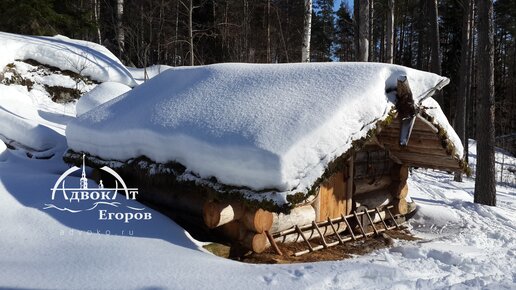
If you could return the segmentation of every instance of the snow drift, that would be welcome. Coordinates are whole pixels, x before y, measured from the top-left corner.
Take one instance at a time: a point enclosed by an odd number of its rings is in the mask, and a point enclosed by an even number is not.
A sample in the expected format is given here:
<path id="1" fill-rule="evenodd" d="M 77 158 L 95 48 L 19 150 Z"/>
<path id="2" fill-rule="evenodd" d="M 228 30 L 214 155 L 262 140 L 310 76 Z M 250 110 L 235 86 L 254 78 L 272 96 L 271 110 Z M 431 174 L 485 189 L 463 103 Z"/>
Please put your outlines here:
<path id="1" fill-rule="evenodd" d="M 324 171 L 330 161 L 346 152 L 355 140 L 365 137 L 378 121 L 387 117 L 394 104 L 394 94 L 387 93 L 396 87 L 397 77 L 407 75 L 416 101 L 420 99 L 439 84 L 447 83 L 447 79 L 437 75 L 400 66 L 376 63 L 314 63 L 310 64 L 221 64 L 198 67 L 169 69 L 126 94 L 90 111 L 68 125 L 66 133 L 69 148 L 75 151 L 84 151 L 104 159 L 123 161 L 144 155 L 159 163 L 174 161 L 181 163 L 190 171 L 202 178 L 215 177 L 224 184 L 248 187 L 255 190 L 274 188 L 279 191 L 290 192 L 306 191 Z M 427 99 L 435 108 L 433 114 L 444 128 L 450 127 L 439 108 L 432 99 Z M 462 148 L 458 142 L 459 152 L 462 156 Z"/>
<path id="2" fill-rule="evenodd" d="M 27 95 L 28 93 L 26 87 L 16 86 L 11 87 L 0 84 L 0 139 L 6 141 L 10 141 L 14 140 L 19 143 L 33 150 L 42 151 L 55 147 L 58 143 L 57 139 L 59 138 L 54 131 L 42 125 L 38 121 L 40 118 L 36 107 Z"/>
<path id="3" fill-rule="evenodd" d="M 100 84 L 92 90 L 82 96 L 77 102 L 76 107 L 77 116 L 81 115 L 98 106 L 132 89 L 125 85 L 119 83 L 111 82 L 106 82 L 101 84 Z"/>
<path id="4" fill-rule="evenodd" d="M 56 67 L 62 70 L 68 70 L 88 77 L 99 82 L 104 82 L 109 81 L 118 82 L 132 87 L 137 85 L 131 74 L 123 64 L 108 50 L 103 46 L 90 42 L 70 39 L 64 36 L 45 37 L 43 36 L 26 36 L 0 32 L 0 68 L 18 59 L 23 60 L 32 59 L 40 63 Z"/>

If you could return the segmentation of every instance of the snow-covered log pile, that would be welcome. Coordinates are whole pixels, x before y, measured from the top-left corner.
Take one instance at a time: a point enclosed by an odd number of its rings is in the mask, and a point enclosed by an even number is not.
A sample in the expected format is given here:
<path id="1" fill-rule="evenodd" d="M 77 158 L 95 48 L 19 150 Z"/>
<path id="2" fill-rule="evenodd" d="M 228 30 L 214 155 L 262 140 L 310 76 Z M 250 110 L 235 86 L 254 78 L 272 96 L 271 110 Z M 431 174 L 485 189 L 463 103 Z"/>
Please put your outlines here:
<path id="1" fill-rule="evenodd" d="M 236 192 L 248 198 L 272 201 L 280 205 L 289 203 L 290 197 L 307 194 L 333 161 L 347 152 L 356 141 L 367 138 L 371 131 L 388 119 L 394 107 L 396 82 L 399 76 L 407 75 L 416 102 L 425 97 L 436 87 L 448 83 L 444 77 L 395 65 L 372 63 L 316 63 L 267 65 L 247 64 L 221 64 L 189 68 L 170 69 L 129 92 L 83 115 L 68 125 L 66 132 L 70 158 L 76 152 L 85 152 L 99 160 L 120 161 L 126 164 L 139 157 L 145 156 L 156 164 L 178 164 L 185 169 L 171 174 L 179 182 L 192 182 L 222 192 Z M 439 107 L 430 97 L 422 103 L 429 104 L 427 111 L 442 128 L 451 128 Z M 458 137 L 449 129 L 447 137 L 455 146 L 455 158 L 461 159 L 463 150 Z"/>
<path id="2" fill-rule="evenodd" d="M 26 36 L 0 32 L 0 69 L 16 60 L 34 60 L 40 63 L 86 76 L 96 81 L 101 82 L 111 81 L 125 84 L 132 87 L 137 84 L 128 69 L 107 49 L 101 45 L 85 41 L 71 39 L 60 35 L 52 37 L 36 36 Z"/>
<path id="3" fill-rule="evenodd" d="M 105 47 L 89 42 L 70 39 L 63 36 L 48 37 L 26 36 L 0 32 L 0 138 L 11 147 L 22 149 L 29 155 L 38 158 L 48 158 L 53 155 L 60 136 L 49 127 L 54 126 L 47 120 L 66 119 L 68 115 L 75 115 L 75 101 L 96 87 L 98 83 L 110 81 L 106 84 L 102 84 L 78 106 L 83 111 L 114 97 L 136 85 L 136 83 L 128 69 L 111 53 Z M 53 115 L 40 109 L 45 108 L 60 113 Z"/>

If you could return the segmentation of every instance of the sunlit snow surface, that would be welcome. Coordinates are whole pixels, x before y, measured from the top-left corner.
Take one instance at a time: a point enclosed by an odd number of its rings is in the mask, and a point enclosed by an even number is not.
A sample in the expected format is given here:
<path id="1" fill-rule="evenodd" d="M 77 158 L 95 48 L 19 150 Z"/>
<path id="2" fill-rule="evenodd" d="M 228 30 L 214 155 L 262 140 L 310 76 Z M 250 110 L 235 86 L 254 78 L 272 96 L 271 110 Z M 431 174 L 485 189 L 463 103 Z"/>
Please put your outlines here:
<path id="1" fill-rule="evenodd" d="M 112 81 L 121 83 L 131 86 L 135 86 L 136 82 L 132 75 L 124 65 L 107 49 L 101 45 L 85 41 L 71 39 L 60 35 L 52 37 L 36 36 L 27 36 L 8 33 L 0 32 L 0 69 L 16 60 L 25 60 L 30 59 L 38 61 L 40 63 L 82 74 L 100 82 Z"/>
<path id="2" fill-rule="evenodd" d="M 68 126 L 66 134 L 69 147 L 78 152 L 83 151 L 106 160 L 118 160 L 123 161 L 143 155 L 159 163 L 176 161 L 201 178 L 216 177 L 220 183 L 250 188 L 254 190 L 275 189 L 280 193 L 273 195 L 278 203 L 285 203 L 287 194 L 307 191 L 322 174 L 330 162 L 350 149 L 353 141 L 365 137 L 378 121 L 385 119 L 393 106 L 392 95 L 385 91 L 395 89 L 398 76 L 407 75 L 414 95 L 417 101 L 436 86 L 448 80 L 437 75 L 394 65 L 375 63 L 315 63 L 311 64 L 220 64 L 191 68 L 168 69 L 124 95 L 81 116 Z M 425 102 L 437 122 L 446 129 L 451 129 L 439 106 L 429 97 Z M 452 141 L 458 141 L 453 130 L 448 130 Z M 462 156 L 462 147 L 458 142 L 456 153 Z"/>
<path id="3" fill-rule="evenodd" d="M 0 86 L 0 125 L 21 122 L 15 131 L 8 126 L 0 127 L 4 132 L 53 154 L 49 160 L 30 159 L 24 150 L 9 150 L 0 140 L 0 288 L 37 289 L 418 289 L 453 288 L 512 289 L 516 288 L 516 193 L 514 175 L 505 175 L 504 185 L 498 185 L 498 208 L 472 204 L 474 183 L 471 178 L 462 183 L 453 182 L 450 174 L 429 170 L 414 170 L 409 179 L 410 195 L 419 204 L 419 211 L 409 224 L 412 232 L 424 240 L 418 241 L 396 241 L 392 248 L 379 250 L 367 255 L 340 261 L 285 265 L 250 265 L 220 258 L 202 250 L 200 244 L 168 218 L 152 210 L 152 220 L 129 223 L 99 221 L 96 212 L 74 214 L 52 210 L 42 210 L 50 200 L 50 190 L 59 176 L 69 167 L 60 159 L 66 148 L 64 133 L 67 124 L 76 117 L 74 105 L 53 104 L 47 97 L 36 92 L 30 93 L 21 86 Z M 496 161 L 516 168 L 516 159 L 498 152 Z M 469 149 L 474 166 L 477 151 L 472 145 Z M 125 205 L 139 207 L 138 202 L 119 200 Z"/>

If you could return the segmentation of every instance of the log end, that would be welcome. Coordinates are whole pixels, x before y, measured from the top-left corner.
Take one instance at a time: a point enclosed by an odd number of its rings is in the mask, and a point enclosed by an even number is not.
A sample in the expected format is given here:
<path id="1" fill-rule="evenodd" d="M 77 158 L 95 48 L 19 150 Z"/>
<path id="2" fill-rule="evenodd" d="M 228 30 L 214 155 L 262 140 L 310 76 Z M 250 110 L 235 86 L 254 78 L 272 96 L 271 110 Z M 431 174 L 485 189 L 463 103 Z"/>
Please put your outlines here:
<path id="1" fill-rule="evenodd" d="M 258 209 L 257 211 L 253 213 L 251 212 L 246 214 L 244 218 L 244 223 L 246 227 L 250 230 L 258 233 L 262 233 L 267 230 L 271 229 L 273 222 L 273 213 L 269 212 L 262 209 Z"/>
<path id="2" fill-rule="evenodd" d="M 262 253 L 267 247 L 267 236 L 263 233 L 258 234 L 250 232 L 246 236 L 243 241 L 243 246 L 252 250 L 253 252 L 258 253 Z"/>
<path id="3" fill-rule="evenodd" d="M 217 205 L 213 202 L 208 202 L 204 204 L 203 209 L 203 219 L 207 227 L 211 229 L 215 228 L 219 225 L 220 221 L 220 211 L 218 211 L 218 209 Z"/>

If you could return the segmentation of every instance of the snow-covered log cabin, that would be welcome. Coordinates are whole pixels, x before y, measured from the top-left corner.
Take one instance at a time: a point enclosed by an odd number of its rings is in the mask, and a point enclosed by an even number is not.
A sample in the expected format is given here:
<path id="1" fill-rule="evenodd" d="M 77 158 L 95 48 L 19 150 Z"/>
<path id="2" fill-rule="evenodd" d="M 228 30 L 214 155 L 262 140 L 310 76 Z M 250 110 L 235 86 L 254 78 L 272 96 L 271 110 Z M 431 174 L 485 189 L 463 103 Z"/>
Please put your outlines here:
<path id="1" fill-rule="evenodd" d="M 366 208 L 381 209 L 389 205 L 395 214 L 404 215 L 415 209 L 413 203 L 407 201 L 409 167 L 413 166 L 452 171 L 463 171 L 468 167 L 463 160 L 463 146 L 432 95 L 448 83 L 448 78 L 400 66 L 375 63 L 313 63 L 304 64 L 226 64 L 170 69 L 121 96 L 86 113 L 68 125 L 66 133 L 69 150 L 63 158 L 70 163 L 80 164 L 82 154 L 86 152 L 88 165 L 95 168 L 105 165 L 112 167 L 130 184 L 140 189 L 138 199 L 174 216 L 177 221 L 191 230 L 215 232 L 230 242 L 257 252 L 263 251 L 268 243 L 265 233 L 275 234 L 294 227 L 335 218 Z M 338 224 L 339 232 L 347 228 L 348 224 Z"/>

